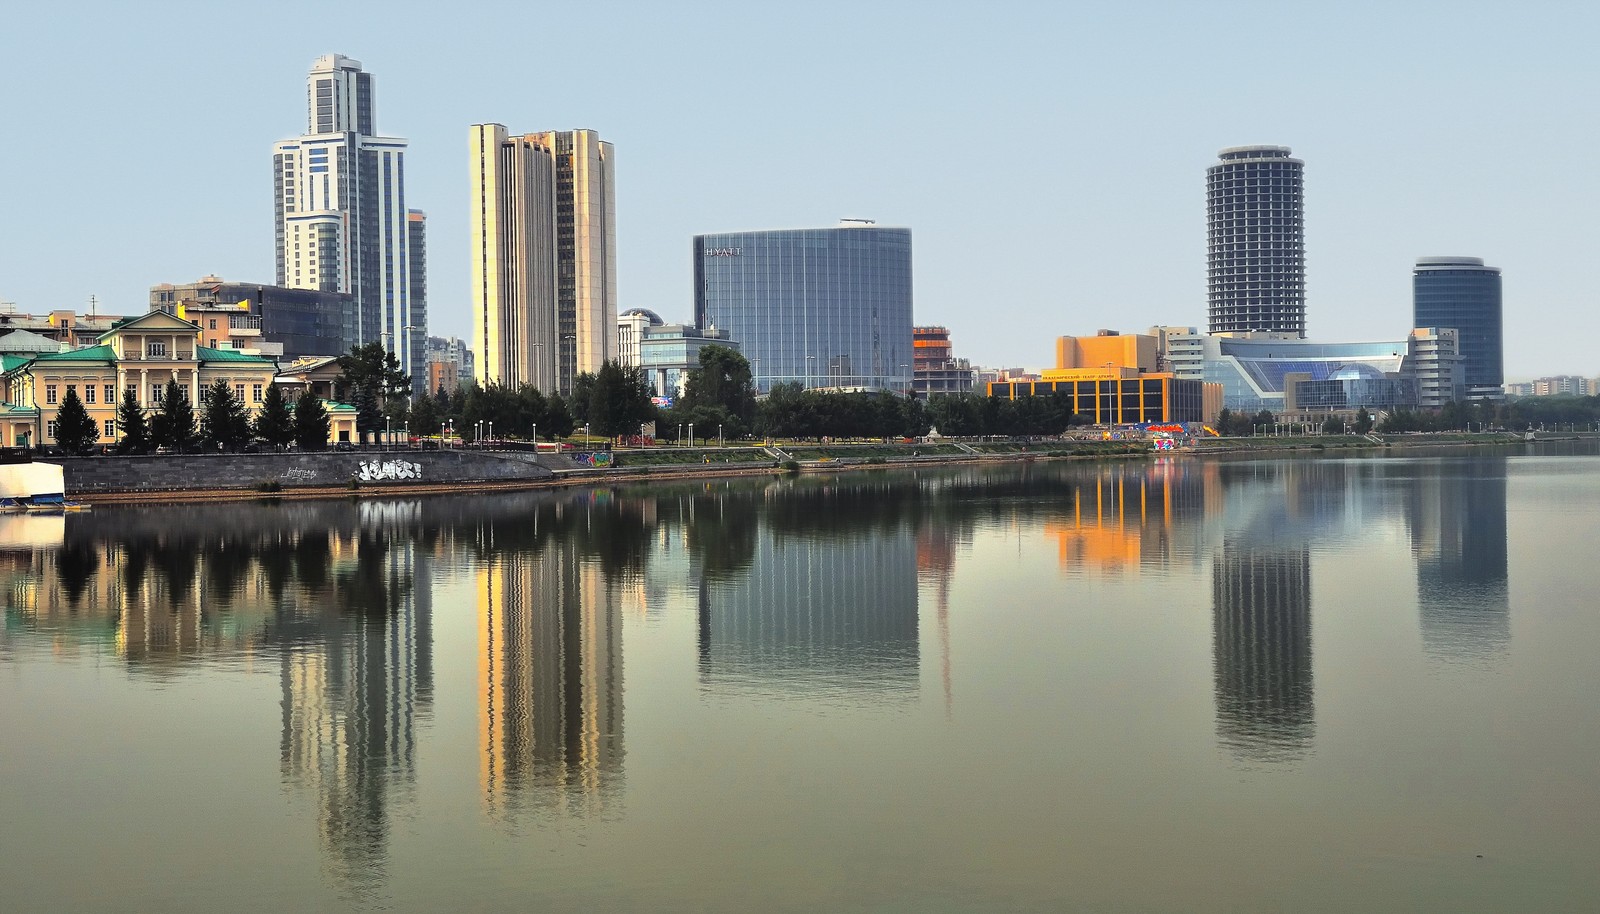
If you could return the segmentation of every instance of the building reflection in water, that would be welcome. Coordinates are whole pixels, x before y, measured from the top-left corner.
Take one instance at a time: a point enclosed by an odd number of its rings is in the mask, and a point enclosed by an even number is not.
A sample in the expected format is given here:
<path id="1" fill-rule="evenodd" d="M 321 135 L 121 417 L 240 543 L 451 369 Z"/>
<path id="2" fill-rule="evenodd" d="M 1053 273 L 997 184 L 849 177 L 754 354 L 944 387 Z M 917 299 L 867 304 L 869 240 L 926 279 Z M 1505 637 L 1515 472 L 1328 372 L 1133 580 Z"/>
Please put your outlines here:
<path id="1" fill-rule="evenodd" d="M 279 761 L 286 780 L 316 793 L 319 833 L 330 874 L 359 898 L 369 896 L 386 881 L 391 809 L 398 793 L 409 799 L 416 779 L 417 718 L 431 705 L 431 591 L 427 584 L 432 556 L 418 546 L 413 529 L 419 512 L 415 503 L 362 503 L 357 526 L 332 532 L 306 531 L 274 543 L 274 548 L 293 552 L 299 598 L 280 603 L 269 631 L 280 658 L 282 730 Z"/>
<path id="2" fill-rule="evenodd" d="M 948 596 L 958 553 L 978 529 L 1044 529 L 1055 541 L 1063 571 L 1118 575 L 1183 564 L 1211 571 L 1216 735 L 1225 752 L 1248 762 L 1290 762 L 1309 753 L 1315 736 L 1310 557 L 1318 537 L 1360 536 L 1404 513 L 1415 549 L 1423 642 L 1433 656 L 1476 656 L 1504 651 L 1508 640 L 1505 461 L 1450 462 L 1409 471 L 1387 461 L 1274 461 L 1245 464 L 1180 460 L 1108 465 L 1039 465 L 1010 472 L 808 477 L 769 485 L 656 486 L 648 494 L 584 493 L 380 502 L 185 507 L 181 525 L 162 509 L 119 509 L 72 517 L 0 516 L 0 577 L 10 652 L 15 630 L 52 651 L 115 653 L 136 676 L 172 677 L 202 661 L 275 672 L 281 688 L 280 768 L 285 782 L 314 797 L 327 870 L 353 894 L 368 899 L 386 876 L 391 823 L 415 787 L 418 739 L 433 702 L 432 571 L 442 556 L 472 569 L 477 602 L 479 747 L 482 795 L 491 816 L 512 818 L 521 810 L 582 816 L 606 809 L 624 777 L 622 616 L 650 624 L 681 594 L 693 598 L 700 682 L 707 693 L 898 703 L 917 698 L 920 678 L 919 583 L 932 595 L 945 706 L 951 705 Z"/>
<path id="3" fill-rule="evenodd" d="M 1315 735 L 1311 636 L 1310 552 L 1305 545 L 1287 548 L 1263 548 L 1226 540 L 1213 565 L 1214 668 L 1218 743 L 1239 757 L 1260 761 L 1285 761 L 1303 756 Z"/>
<path id="4" fill-rule="evenodd" d="M 1409 491 L 1408 510 L 1416 568 L 1421 638 L 1425 653 L 1437 659 L 1490 659 L 1503 655 L 1509 647 L 1510 629 L 1507 536 L 1507 459 L 1503 456 L 1489 456 L 1449 463 L 1416 479 Z"/>
<path id="5" fill-rule="evenodd" d="M 1205 467 L 1208 511 L 1221 519 L 1220 547 L 1212 560 L 1212 606 L 1216 732 L 1219 746 L 1241 762 L 1275 764 L 1303 759 L 1312 749 L 1315 731 L 1312 628 L 1311 549 L 1315 540 L 1370 532 L 1387 515 L 1381 487 L 1358 483 L 1367 472 L 1344 462 L 1290 460 L 1247 464 L 1211 463 Z"/>
<path id="6" fill-rule="evenodd" d="M 1204 485 L 1192 459 L 1157 458 L 1147 463 L 1118 464 L 1088 468 L 1061 482 L 1072 497 L 1065 513 L 1044 519 L 1044 533 L 1057 542 L 1059 564 L 1065 570 L 1114 574 L 1137 573 L 1141 566 L 1165 570 L 1174 563 L 1192 563 L 1202 555 Z"/>
<path id="7" fill-rule="evenodd" d="M 579 814 L 593 814 L 620 785 L 623 767 L 623 688 L 619 593 L 638 595 L 651 524 L 639 512 L 644 502 L 616 502 L 603 492 L 594 498 L 541 505 L 516 520 L 486 526 L 480 537 L 481 555 L 478 572 L 480 771 L 483 794 L 491 816 L 508 818 L 524 808 Z"/>
<path id="8" fill-rule="evenodd" d="M 916 696 L 919 682 L 917 548 L 914 486 L 831 480 L 783 488 L 781 497 L 760 505 L 742 498 L 702 506 L 690 522 L 691 542 L 699 542 L 698 645 L 701 680 L 711 692 L 751 690 L 775 697 L 852 695 L 892 699 Z"/>
<path id="9" fill-rule="evenodd" d="M 280 768 L 286 783 L 316 795 L 317 827 L 329 876 L 353 899 L 370 902 L 386 877 L 390 822 L 397 797 L 409 796 L 416 772 L 417 723 L 429 713 L 432 697 L 431 566 L 440 542 L 419 526 L 416 503 L 184 506 L 181 524 L 163 509 L 112 509 L 66 518 L 0 516 L 0 573 L 5 574 L 7 625 L 23 624 L 61 651 L 113 650 L 137 676 L 172 677 L 208 664 L 277 672 L 281 691 Z"/>

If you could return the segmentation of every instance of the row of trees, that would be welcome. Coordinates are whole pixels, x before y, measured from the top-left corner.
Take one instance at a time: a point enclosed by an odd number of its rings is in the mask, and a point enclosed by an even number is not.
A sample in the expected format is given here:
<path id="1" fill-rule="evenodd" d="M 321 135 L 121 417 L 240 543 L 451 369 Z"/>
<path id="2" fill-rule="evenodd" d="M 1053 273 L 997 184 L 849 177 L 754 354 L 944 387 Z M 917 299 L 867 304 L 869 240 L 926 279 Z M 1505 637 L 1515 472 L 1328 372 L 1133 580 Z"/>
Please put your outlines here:
<path id="1" fill-rule="evenodd" d="M 934 428 L 946 436 L 1042 436 L 1059 434 L 1071 426 L 1092 424 L 1092 417 L 1072 413 L 1072 398 L 1063 392 L 1011 400 L 963 393 L 924 401 L 882 394 L 809 391 L 797 383 L 777 385 L 758 403 L 749 363 L 739 352 L 722 346 L 705 346 L 686 380 L 684 395 L 669 409 L 657 409 L 641 372 L 608 360 L 597 372 L 576 375 L 570 396 L 546 395 L 533 386 L 477 385 L 410 398 L 411 380 L 381 343 L 371 343 L 342 356 L 334 396 L 357 407 L 357 431 L 364 439 L 389 427 L 408 425 L 416 434 L 433 435 L 452 427 L 458 434 L 481 426 L 502 437 L 566 437 L 581 424 L 607 438 L 636 434 L 645 423 L 655 422 L 658 438 L 673 440 L 693 426 L 697 437 L 709 437 L 719 427 L 724 437 L 917 437 Z M 309 391 L 290 404 L 276 385 L 269 385 L 262 408 L 253 420 L 228 384 L 220 381 L 202 392 L 202 410 L 198 420 L 181 387 L 169 382 L 161 406 L 147 415 L 130 390 L 118 410 L 119 450 L 139 454 L 156 448 L 237 450 L 256 440 L 275 447 L 323 448 L 328 442 L 329 420 L 325 405 Z M 1475 425 L 1521 428 L 1533 424 L 1600 422 L 1600 397 L 1559 397 L 1497 403 L 1451 404 L 1436 412 L 1392 411 L 1377 428 L 1384 432 L 1466 429 Z M 83 453 L 100 439 L 100 430 L 71 389 L 57 416 L 57 444 L 69 451 Z M 1224 436 L 1243 436 L 1277 422 L 1272 412 L 1238 413 L 1223 409 L 1215 429 Z M 1374 419 L 1364 407 L 1352 425 L 1331 416 L 1322 427 L 1328 433 L 1373 431 Z"/>
<path id="2" fill-rule="evenodd" d="M 207 450 L 239 450 L 257 439 L 278 449 L 292 443 L 305 450 L 323 449 L 327 445 L 331 421 L 321 400 L 308 391 L 289 404 L 278 385 L 269 385 L 260 412 L 252 419 L 231 386 L 220 380 L 202 391 L 202 408 L 198 418 L 183 388 L 169 380 L 159 406 L 150 412 L 141 407 L 133 390 L 126 391 L 117 411 L 118 453 L 145 454 L 160 448 L 179 451 L 199 446 Z M 56 444 L 69 453 L 85 454 L 101 439 L 101 430 L 75 391 L 69 389 L 57 413 Z"/>

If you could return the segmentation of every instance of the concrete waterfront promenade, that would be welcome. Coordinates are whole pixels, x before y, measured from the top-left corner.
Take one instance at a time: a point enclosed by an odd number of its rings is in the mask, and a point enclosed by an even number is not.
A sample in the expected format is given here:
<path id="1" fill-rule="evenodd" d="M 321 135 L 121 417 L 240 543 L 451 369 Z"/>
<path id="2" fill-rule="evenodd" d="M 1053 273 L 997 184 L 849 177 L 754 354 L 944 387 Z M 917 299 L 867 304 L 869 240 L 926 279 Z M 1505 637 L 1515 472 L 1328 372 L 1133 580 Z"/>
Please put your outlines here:
<path id="1" fill-rule="evenodd" d="M 1039 460 L 1271 454 L 1450 446 L 1506 447 L 1525 443 L 1521 435 L 1427 435 L 1206 439 L 1189 448 L 1158 452 L 1142 441 L 1061 440 L 887 444 L 786 443 L 777 445 L 617 450 L 610 455 L 616 466 L 594 466 L 593 452 L 539 453 L 518 450 L 474 449 L 417 450 L 405 449 L 286 453 L 46 458 L 63 466 L 68 497 L 84 502 L 108 504 L 241 499 L 266 497 L 311 498 L 445 494 L 604 485 L 646 481 L 1013 462 Z M 1540 435 L 1538 441 L 1597 437 L 1591 434 Z"/>

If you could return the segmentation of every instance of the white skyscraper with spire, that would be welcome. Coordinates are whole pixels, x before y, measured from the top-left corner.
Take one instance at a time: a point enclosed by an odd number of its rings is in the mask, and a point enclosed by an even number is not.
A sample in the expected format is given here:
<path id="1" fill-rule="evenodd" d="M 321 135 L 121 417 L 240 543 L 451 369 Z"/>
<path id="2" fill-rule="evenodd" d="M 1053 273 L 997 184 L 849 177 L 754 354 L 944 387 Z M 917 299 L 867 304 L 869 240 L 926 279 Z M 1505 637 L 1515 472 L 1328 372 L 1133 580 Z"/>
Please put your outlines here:
<path id="1" fill-rule="evenodd" d="M 314 61 L 308 79 L 308 133 L 274 144 L 277 282 L 280 286 L 351 293 L 352 311 L 342 316 L 343 334 L 348 346 L 379 342 L 394 353 L 416 383 L 425 378 L 424 352 L 427 329 L 422 212 L 407 210 L 404 185 L 405 139 L 376 135 L 373 77 L 362 70 L 360 62 L 340 55 L 325 55 Z"/>

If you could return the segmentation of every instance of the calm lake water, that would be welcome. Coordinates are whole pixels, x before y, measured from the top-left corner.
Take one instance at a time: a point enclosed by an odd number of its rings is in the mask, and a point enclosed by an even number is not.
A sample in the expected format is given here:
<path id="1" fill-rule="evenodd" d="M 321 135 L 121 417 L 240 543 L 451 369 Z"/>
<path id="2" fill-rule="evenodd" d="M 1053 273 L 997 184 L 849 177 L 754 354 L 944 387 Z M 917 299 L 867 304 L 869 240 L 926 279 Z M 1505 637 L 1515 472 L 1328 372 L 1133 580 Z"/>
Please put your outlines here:
<path id="1" fill-rule="evenodd" d="M 1428 456 L 1062 463 L 425 500 L 104 508 L 72 517 L 0 516 L 0 837 L 0 905 L 7 911 L 563 910 L 628 911 L 1593 911 L 1600 907 L 1600 625 L 1592 566 L 1600 530 L 1600 459 L 1593 444 Z"/>

